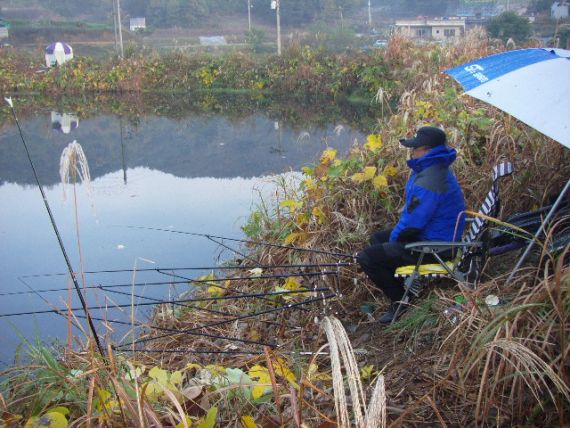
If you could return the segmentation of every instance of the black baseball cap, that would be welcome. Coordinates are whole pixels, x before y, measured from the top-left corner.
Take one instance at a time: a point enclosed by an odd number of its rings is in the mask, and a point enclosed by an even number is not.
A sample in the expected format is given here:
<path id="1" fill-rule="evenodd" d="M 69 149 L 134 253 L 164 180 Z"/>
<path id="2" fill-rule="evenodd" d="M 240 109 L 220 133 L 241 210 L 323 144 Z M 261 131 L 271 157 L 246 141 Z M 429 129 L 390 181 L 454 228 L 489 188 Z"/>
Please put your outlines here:
<path id="1" fill-rule="evenodd" d="M 400 139 L 400 142 L 403 146 L 411 148 L 415 148 L 423 146 L 431 147 L 431 148 L 446 144 L 446 135 L 444 131 L 439 128 L 430 126 L 424 126 L 417 130 L 415 137 L 410 139 Z"/>

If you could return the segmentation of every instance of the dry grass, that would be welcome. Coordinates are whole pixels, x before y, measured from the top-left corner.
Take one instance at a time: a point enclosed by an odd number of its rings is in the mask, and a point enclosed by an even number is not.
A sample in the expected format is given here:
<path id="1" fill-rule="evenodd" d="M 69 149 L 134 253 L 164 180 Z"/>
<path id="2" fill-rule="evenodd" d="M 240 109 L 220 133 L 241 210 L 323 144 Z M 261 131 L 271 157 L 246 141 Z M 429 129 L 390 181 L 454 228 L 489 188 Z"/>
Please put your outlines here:
<path id="1" fill-rule="evenodd" d="M 76 419 L 95 425 L 94 411 L 99 390 L 115 384 L 125 417 L 132 426 L 174 425 L 184 420 L 183 413 L 197 419 L 217 405 L 219 425 L 240 427 L 243 408 L 262 426 L 379 426 L 469 425 L 488 426 L 532 424 L 542 426 L 567 423 L 569 415 L 568 339 L 570 312 L 568 267 L 561 262 L 565 258 L 543 252 L 539 260 L 524 267 L 511 284 L 504 284 L 507 272 L 496 268 L 493 277 L 474 291 L 453 283 L 440 283 L 390 331 L 382 330 L 357 309 L 366 300 L 381 308 L 383 300 L 354 265 L 341 268 L 336 275 L 303 277 L 297 285 L 308 290 L 328 286 L 337 299 L 222 323 L 235 317 L 271 310 L 323 295 L 319 293 L 267 299 L 215 300 L 196 303 L 197 308 L 173 311 L 170 306 L 156 307 L 151 326 L 182 330 L 196 329 L 190 334 L 173 334 L 147 343 L 155 352 L 187 348 L 187 352 L 137 353 L 136 360 L 147 367 L 158 366 L 173 371 L 194 363 L 201 366 L 184 369 L 183 386 L 199 391 L 188 399 L 171 392 L 158 405 L 145 397 L 146 378 L 139 379 L 141 394 L 127 390 L 133 386 L 124 382 L 124 356 L 108 369 L 91 353 L 74 355 L 58 373 L 74 367 L 87 367 L 78 390 Z M 352 254 L 362 248 L 371 232 L 394 223 L 402 204 L 402 189 L 408 174 L 398 139 L 425 123 L 444 127 L 459 156 L 454 168 L 465 190 L 468 208 L 478 207 L 490 187 L 492 166 L 505 158 L 514 162 L 516 173 L 502 184 L 502 216 L 549 202 L 570 175 L 568 151 L 501 112 L 463 96 L 440 70 L 495 51 L 479 33 L 472 36 L 449 47 L 418 48 L 399 36 L 391 41 L 385 53 L 401 83 L 399 111 L 377 126 L 384 147 L 377 151 L 364 150 L 361 143 L 341 162 L 347 168 L 337 175 L 331 175 L 332 161 L 314 167 L 314 186 L 301 191 L 287 188 L 259 211 L 262 221 L 256 240 L 282 244 L 289 231 L 300 234 L 295 246 Z M 271 399 L 264 404 L 254 403 L 234 393 L 244 385 L 227 385 L 220 389 L 205 381 L 211 365 L 246 371 L 257 365 L 266 365 L 270 373 Z M 340 257 L 253 245 L 245 250 L 262 265 L 336 263 Z M 286 280 L 254 279 L 242 269 L 227 275 L 244 277 L 231 283 L 232 293 L 270 292 Z M 365 183 L 356 183 L 350 176 L 368 166 L 398 168 L 382 192 Z M 3 397 L 1 410 L 22 407 L 22 397 L 36 397 L 40 393 L 15 384 L 10 395 Z M 451 324 L 441 313 L 459 292 L 467 299 L 458 324 Z M 253 341 L 272 340 L 280 346 L 269 354 L 250 343 L 236 342 L 231 338 Z M 281 377 L 276 368 L 284 362 L 295 372 L 296 387 Z M 508 303 L 493 309 L 482 303 L 487 294 L 498 294 Z M 373 365 L 377 383 L 361 379 L 360 367 Z M 285 199 L 297 199 L 302 207 L 296 212 L 278 206 Z M 207 354 L 200 351 L 250 350 L 253 354 Z M 207 285 L 195 285 L 194 297 L 210 296 Z M 111 410 L 102 416 L 120 426 L 122 417 Z M 165 333 L 149 328 L 140 338 L 152 338 Z M 291 269 L 271 269 L 272 274 L 289 274 Z M 330 356 L 322 357 L 327 337 Z M 244 260 L 241 267 L 255 267 L 250 261 Z M 62 389 L 70 385 L 59 375 Z M 373 398 L 365 409 L 368 390 Z"/>

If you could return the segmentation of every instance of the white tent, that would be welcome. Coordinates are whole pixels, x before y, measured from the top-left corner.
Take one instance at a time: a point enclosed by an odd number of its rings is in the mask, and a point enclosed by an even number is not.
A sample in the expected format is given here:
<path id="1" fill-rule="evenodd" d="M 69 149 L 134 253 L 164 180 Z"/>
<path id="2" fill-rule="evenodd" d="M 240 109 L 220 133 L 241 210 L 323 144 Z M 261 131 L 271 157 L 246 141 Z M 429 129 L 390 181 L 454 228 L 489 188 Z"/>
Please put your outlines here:
<path id="1" fill-rule="evenodd" d="M 73 50 L 69 44 L 62 42 L 53 43 L 46 47 L 45 52 L 46 67 L 51 67 L 57 65 L 61 65 L 66 62 L 73 58 Z"/>

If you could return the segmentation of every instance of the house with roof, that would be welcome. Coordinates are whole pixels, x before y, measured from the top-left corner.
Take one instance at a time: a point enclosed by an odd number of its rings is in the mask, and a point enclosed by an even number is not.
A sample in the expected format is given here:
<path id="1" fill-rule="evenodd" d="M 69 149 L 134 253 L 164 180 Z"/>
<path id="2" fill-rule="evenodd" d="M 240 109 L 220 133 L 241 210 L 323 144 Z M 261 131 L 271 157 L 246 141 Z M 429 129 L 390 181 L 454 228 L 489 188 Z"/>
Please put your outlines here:
<path id="1" fill-rule="evenodd" d="M 466 23 L 465 18 L 420 18 L 422 19 L 404 20 L 396 20 L 395 25 L 395 29 L 403 34 L 415 39 L 432 40 L 445 40 L 451 38 L 465 36 Z"/>
<path id="2" fill-rule="evenodd" d="M 130 23 L 129 27 L 132 32 L 139 30 L 145 30 L 146 28 L 146 18 L 144 17 L 137 17 L 133 18 L 130 18 Z"/>
<path id="3" fill-rule="evenodd" d="M 555 19 L 559 19 L 568 18 L 570 11 L 570 4 L 566 1 L 557 1 L 552 4 L 551 9 L 551 17 Z"/>

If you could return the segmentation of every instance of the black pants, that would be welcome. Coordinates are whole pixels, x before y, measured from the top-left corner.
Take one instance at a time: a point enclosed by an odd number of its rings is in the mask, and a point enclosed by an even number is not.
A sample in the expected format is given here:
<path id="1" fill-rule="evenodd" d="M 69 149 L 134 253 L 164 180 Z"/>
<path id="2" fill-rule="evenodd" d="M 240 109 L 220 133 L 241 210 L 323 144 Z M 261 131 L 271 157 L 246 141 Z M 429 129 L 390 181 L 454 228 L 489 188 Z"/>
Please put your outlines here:
<path id="1" fill-rule="evenodd" d="M 374 283 L 392 302 L 400 300 L 403 296 L 404 292 L 403 279 L 394 277 L 395 271 L 398 267 L 408 265 L 415 265 L 418 259 L 420 254 L 416 252 L 410 252 L 404 248 L 404 243 L 389 241 L 391 230 L 385 230 L 374 233 L 370 240 L 370 245 L 357 254 L 357 261 L 367 275 Z M 431 255 L 426 255 L 422 262 L 430 263 L 435 262 L 435 258 Z"/>

